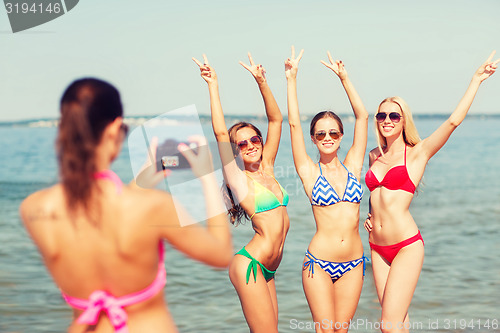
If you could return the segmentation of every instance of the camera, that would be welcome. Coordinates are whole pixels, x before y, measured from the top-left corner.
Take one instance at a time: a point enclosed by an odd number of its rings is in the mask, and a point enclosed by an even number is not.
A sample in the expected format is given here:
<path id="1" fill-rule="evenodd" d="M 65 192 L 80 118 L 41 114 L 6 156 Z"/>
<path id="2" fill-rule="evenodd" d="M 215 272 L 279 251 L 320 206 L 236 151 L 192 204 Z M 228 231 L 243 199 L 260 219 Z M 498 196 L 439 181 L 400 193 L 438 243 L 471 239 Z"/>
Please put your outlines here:
<path id="1" fill-rule="evenodd" d="M 156 167 L 157 171 L 161 171 L 167 169 L 183 169 L 190 168 L 190 165 L 184 156 L 179 152 L 178 148 L 177 148 L 179 144 L 183 143 L 189 147 L 196 155 L 198 148 L 197 143 L 184 142 L 180 142 L 173 139 L 166 139 L 162 144 L 157 147 L 156 156 Z"/>

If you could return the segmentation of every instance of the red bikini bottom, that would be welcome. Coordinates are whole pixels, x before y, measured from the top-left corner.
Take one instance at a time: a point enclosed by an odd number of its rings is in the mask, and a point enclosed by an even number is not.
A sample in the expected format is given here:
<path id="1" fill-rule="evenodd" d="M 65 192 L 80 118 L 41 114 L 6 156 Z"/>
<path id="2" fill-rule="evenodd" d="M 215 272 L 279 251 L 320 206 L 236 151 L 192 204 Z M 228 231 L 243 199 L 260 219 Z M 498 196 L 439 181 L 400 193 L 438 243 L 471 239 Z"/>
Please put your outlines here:
<path id="1" fill-rule="evenodd" d="M 371 249 L 378 253 L 391 264 L 394 259 L 398 253 L 402 248 L 407 246 L 419 240 L 424 244 L 423 239 L 419 231 L 416 235 L 400 242 L 396 244 L 384 246 L 380 245 L 372 244 L 374 243 L 369 242 Z"/>

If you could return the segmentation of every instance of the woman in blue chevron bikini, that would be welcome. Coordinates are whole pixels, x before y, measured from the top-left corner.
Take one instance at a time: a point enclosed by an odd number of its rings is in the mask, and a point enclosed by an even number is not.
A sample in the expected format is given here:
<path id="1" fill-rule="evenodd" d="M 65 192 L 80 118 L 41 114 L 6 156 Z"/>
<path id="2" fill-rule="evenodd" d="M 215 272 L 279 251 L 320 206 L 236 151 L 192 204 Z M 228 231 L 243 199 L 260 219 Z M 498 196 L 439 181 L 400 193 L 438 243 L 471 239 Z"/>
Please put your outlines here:
<path id="1" fill-rule="evenodd" d="M 340 79 L 352 106 L 356 118 L 353 143 L 343 163 L 337 155 L 343 136 L 343 126 L 339 117 L 331 111 L 320 112 L 311 120 L 310 131 L 311 139 L 318 149 L 320 157 L 317 164 L 307 155 L 300 119 L 297 97 L 296 79 L 298 67 L 303 51 L 296 57 L 292 46 L 292 56 L 285 61 L 285 71 L 287 80 L 288 114 L 295 167 L 310 200 L 317 227 L 317 231 L 310 243 L 304 259 L 302 278 L 304 291 L 314 320 L 316 332 L 347 332 L 350 320 L 354 316 L 362 289 L 365 261 L 362 244 L 358 229 L 361 196 L 363 191 L 359 180 L 361 173 L 367 141 L 368 114 L 360 98 L 349 79 L 342 61 L 334 61 L 329 52 L 329 63 L 322 61 L 325 66 L 333 71 Z"/>
<path id="2" fill-rule="evenodd" d="M 229 267 L 229 277 L 239 297 L 245 318 L 252 333 L 278 333 L 278 308 L 274 274 L 282 259 L 284 243 L 290 224 L 286 208 L 289 196 L 274 178 L 274 163 L 280 142 L 282 123 L 282 115 L 269 87 L 262 65 L 255 64 L 249 53 L 250 66 L 240 62 L 255 78 L 264 101 L 268 123 L 267 135 L 265 142 L 259 129 L 250 123 L 240 122 L 227 129 L 218 92 L 218 81 L 216 73 L 204 54 L 204 64 L 193 58 L 200 68 L 202 78 L 208 83 L 213 130 L 219 146 L 219 151 L 224 169 L 224 176 L 228 192 L 228 204 L 233 207 L 229 210 L 232 224 L 245 217 L 251 220 L 255 234 L 246 246 L 236 253 Z M 242 170 L 236 162 L 235 157 L 242 161 Z"/>

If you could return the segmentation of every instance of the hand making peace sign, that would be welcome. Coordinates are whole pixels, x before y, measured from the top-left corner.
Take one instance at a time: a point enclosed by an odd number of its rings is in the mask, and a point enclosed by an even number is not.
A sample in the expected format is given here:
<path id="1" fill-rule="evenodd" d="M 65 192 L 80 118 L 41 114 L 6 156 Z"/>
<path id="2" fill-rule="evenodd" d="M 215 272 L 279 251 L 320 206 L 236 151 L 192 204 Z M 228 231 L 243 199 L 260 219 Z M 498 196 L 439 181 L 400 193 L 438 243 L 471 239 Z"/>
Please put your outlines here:
<path id="1" fill-rule="evenodd" d="M 266 71 L 265 70 L 261 64 L 255 64 L 251 55 L 249 51 L 248 53 L 248 57 L 251 65 L 247 65 L 241 61 L 239 61 L 240 64 L 252 74 L 257 82 L 258 83 L 265 83 L 266 81 L 265 75 Z"/>
<path id="2" fill-rule="evenodd" d="M 298 69 L 298 65 L 301 59 L 304 52 L 304 49 L 301 50 L 297 58 L 295 58 L 295 50 L 294 46 L 292 46 L 291 51 L 291 57 L 286 60 L 285 61 L 285 74 L 287 79 L 292 78 L 296 78 Z"/>
<path id="3" fill-rule="evenodd" d="M 204 53 L 203 55 L 204 62 L 203 65 L 200 61 L 193 57 L 192 59 L 199 67 L 201 72 L 201 76 L 208 84 L 217 83 L 217 76 L 215 70 L 209 65 L 207 57 Z"/>
<path id="4" fill-rule="evenodd" d="M 488 58 L 478 69 L 474 75 L 476 77 L 482 82 L 483 81 L 495 73 L 496 70 L 500 61 L 500 58 L 492 62 L 493 57 L 497 51 L 493 51 Z"/>
<path id="5" fill-rule="evenodd" d="M 327 51 L 328 58 L 330 63 L 324 62 L 326 61 L 321 60 L 322 65 L 323 64 L 337 74 L 338 77 L 342 80 L 346 79 L 347 77 L 347 71 L 345 70 L 343 62 L 340 60 L 334 60 L 331 55 L 329 51 Z"/>

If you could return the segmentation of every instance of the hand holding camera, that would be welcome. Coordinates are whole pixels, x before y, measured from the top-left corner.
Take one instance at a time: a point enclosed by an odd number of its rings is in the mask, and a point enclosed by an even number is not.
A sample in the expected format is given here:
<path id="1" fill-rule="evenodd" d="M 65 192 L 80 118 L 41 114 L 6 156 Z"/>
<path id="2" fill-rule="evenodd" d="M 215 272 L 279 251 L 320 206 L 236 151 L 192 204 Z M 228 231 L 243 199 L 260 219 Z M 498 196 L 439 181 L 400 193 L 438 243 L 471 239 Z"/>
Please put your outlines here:
<path id="1" fill-rule="evenodd" d="M 179 147 L 183 147 L 184 150 L 188 150 L 191 149 L 191 153 L 195 153 L 197 151 L 198 145 L 195 141 L 187 142 L 179 142 L 173 139 L 166 139 L 162 144 L 157 147 L 155 156 L 156 164 L 156 168 L 158 172 L 165 170 L 169 170 L 183 169 L 190 168 L 190 164 L 184 155 L 180 153 Z"/>
<path id="2" fill-rule="evenodd" d="M 206 175 L 213 173 L 214 169 L 211 155 L 206 138 L 200 135 L 196 135 L 188 138 L 189 146 L 185 143 L 181 143 L 177 146 L 182 155 L 188 162 L 195 176 L 200 178 Z M 191 148 L 193 145 L 197 147 L 195 149 Z"/>

